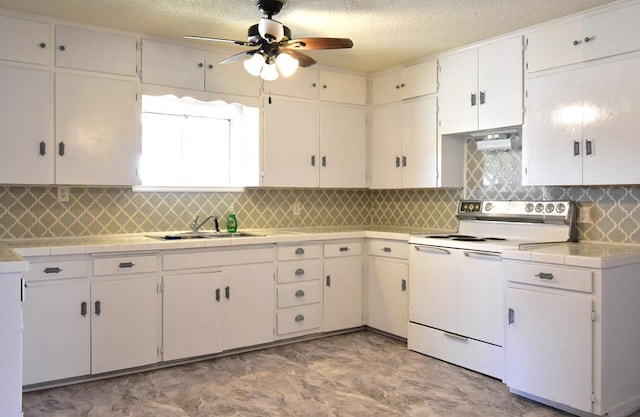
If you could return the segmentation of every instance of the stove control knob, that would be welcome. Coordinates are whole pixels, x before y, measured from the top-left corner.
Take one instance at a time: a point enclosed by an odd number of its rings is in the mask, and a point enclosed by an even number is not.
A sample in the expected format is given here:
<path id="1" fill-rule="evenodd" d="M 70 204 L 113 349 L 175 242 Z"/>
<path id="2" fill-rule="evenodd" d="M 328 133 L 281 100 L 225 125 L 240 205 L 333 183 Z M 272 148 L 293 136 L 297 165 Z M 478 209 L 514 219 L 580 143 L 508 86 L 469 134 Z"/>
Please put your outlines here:
<path id="1" fill-rule="evenodd" d="M 527 203 L 525 207 L 525 211 L 528 213 L 532 212 L 534 210 L 534 206 L 533 203 Z"/>
<path id="2" fill-rule="evenodd" d="M 541 213 L 544 209 L 544 205 L 542 203 L 538 203 L 537 205 L 536 203 L 535 210 L 537 213 Z"/>
<path id="3" fill-rule="evenodd" d="M 548 203 L 545 208 L 546 213 L 553 213 L 555 207 L 554 206 L 552 203 Z"/>
<path id="4" fill-rule="evenodd" d="M 493 207 L 492 203 L 486 203 L 484 206 L 486 212 L 491 211 Z"/>
<path id="5" fill-rule="evenodd" d="M 564 212 L 566 208 L 565 204 L 561 203 L 560 203 L 556 206 L 556 210 L 558 213 L 562 213 Z"/>

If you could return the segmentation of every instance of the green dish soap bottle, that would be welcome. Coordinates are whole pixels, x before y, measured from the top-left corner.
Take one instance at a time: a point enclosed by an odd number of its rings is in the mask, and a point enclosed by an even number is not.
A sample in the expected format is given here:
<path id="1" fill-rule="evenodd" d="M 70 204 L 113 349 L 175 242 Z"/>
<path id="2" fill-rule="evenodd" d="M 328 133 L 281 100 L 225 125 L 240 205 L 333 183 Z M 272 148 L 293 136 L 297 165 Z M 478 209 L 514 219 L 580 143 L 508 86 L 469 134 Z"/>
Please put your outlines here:
<path id="1" fill-rule="evenodd" d="M 237 219 L 233 205 L 232 205 L 230 209 L 230 211 L 227 217 L 227 232 L 230 233 L 236 233 L 238 228 L 238 223 Z"/>

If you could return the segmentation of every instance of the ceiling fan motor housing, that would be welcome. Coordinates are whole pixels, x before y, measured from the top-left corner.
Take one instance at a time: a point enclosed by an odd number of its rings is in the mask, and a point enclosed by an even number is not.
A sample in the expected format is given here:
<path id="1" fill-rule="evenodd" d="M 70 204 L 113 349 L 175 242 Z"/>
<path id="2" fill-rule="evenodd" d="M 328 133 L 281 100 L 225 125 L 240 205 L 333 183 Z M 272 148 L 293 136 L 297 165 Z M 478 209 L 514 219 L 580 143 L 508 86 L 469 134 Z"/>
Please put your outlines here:
<path id="1" fill-rule="evenodd" d="M 283 2 L 278 0 L 258 0 L 257 5 L 260 11 L 264 14 L 270 19 L 274 16 L 278 14 L 281 10 L 283 6 Z"/>

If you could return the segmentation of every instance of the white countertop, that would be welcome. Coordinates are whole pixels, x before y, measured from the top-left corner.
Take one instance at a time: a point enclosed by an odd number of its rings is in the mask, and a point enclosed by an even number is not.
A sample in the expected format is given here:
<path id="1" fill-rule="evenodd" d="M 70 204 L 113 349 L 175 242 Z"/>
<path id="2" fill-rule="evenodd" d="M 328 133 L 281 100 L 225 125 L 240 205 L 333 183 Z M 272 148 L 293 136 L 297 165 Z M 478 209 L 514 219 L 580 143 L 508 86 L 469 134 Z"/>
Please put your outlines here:
<path id="1" fill-rule="evenodd" d="M 6 245 L 0 242 L 0 274 L 9 273 L 14 273 L 26 271 L 28 270 L 28 262 L 26 261 L 12 249 Z"/>
<path id="2" fill-rule="evenodd" d="M 601 242 L 579 242 L 577 243 L 564 243 L 535 246 L 529 249 L 523 250 L 510 250 L 504 251 L 502 255 L 504 259 L 528 261 L 584 267 L 596 268 L 601 269 L 637 263 L 640 263 L 640 246 L 636 245 L 616 244 Z"/>

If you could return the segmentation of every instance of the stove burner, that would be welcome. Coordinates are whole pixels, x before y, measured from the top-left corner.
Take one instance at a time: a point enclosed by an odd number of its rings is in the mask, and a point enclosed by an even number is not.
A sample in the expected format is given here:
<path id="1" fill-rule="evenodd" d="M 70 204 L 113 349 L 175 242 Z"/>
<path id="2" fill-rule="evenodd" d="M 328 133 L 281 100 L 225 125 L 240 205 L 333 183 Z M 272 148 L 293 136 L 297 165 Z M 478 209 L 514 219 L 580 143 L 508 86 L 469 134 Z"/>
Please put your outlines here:
<path id="1" fill-rule="evenodd" d="M 480 237 L 468 235 L 456 234 L 451 234 L 447 235 L 428 235 L 425 237 L 429 238 L 448 239 L 456 241 L 482 242 L 485 241 L 505 241 L 505 238 L 493 237 Z"/>

